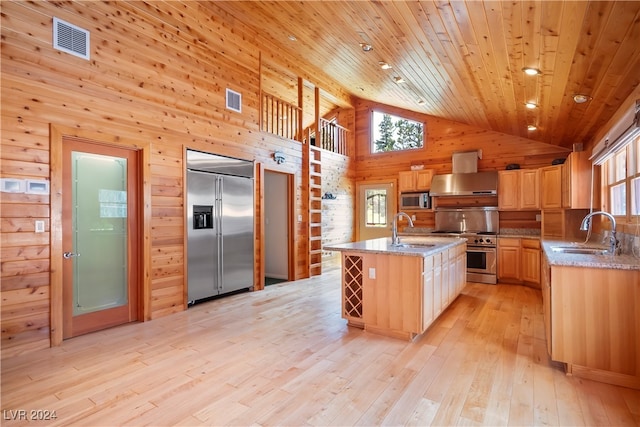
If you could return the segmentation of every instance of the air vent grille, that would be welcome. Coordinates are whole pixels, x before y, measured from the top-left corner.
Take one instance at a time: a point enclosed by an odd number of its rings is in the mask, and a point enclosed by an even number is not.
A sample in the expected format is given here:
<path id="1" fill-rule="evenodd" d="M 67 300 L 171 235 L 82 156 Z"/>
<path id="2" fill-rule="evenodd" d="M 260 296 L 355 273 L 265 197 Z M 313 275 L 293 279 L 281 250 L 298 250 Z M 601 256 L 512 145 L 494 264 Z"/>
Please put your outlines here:
<path id="1" fill-rule="evenodd" d="M 53 20 L 53 44 L 54 48 L 84 59 L 89 60 L 90 58 L 90 33 L 86 30 L 54 17 Z"/>
<path id="2" fill-rule="evenodd" d="M 241 108 L 242 98 L 241 94 L 232 90 L 227 88 L 226 91 L 226 108 L 230 110 L 235 111 L 241 113 Z"/>

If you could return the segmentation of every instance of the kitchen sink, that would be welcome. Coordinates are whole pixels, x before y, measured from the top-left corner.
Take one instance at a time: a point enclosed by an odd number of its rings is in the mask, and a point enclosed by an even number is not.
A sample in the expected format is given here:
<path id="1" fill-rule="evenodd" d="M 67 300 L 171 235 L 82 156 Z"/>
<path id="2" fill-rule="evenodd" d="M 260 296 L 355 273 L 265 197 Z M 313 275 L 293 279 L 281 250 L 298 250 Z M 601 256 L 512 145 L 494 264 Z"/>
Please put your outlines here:
<path id="1" fill-rule="evenodd" d="M 607 249 L 599 247 L 577 246 L 551 246 L 552 251 L 561 253 L 574 254 L 599 255 L 607 255 L 610 253 Z"/>
<path id="2" fill-rule="evenodd" d="M 396 246 L 396 247 L 405 248 L 417 248 L 417 249 L 434 247 L 436 245 L 432 244 L 427 244 L 407 243 L 401 243 L 397 245 Z"/>

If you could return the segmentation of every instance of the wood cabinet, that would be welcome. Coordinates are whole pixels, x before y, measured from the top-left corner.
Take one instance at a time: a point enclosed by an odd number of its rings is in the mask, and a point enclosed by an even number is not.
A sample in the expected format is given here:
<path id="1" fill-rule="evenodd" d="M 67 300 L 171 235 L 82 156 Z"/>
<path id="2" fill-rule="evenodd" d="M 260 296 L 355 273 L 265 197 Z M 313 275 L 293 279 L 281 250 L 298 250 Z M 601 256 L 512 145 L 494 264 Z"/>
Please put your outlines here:
<path id="1" fill-rule="evenodd" d="M 566 371 L 574 375 L 623 386 L 640 389 L 640 346 L 638 342 L 640 329 L 640 271 L 550 265 L 545 257 L 542 263 L 542 291 L 545 329 L 548 350 L 552 360 L 566 363 Z"/>
<path id="2" fill-rule="evenodd" d="M 431 188 L 431 183 L 434 173 L 433 169 L 422 169 L 424 170 L 406 171 L 399 172 L 399 183 L 398 187 L 400 192 L 421 191 L 427 191 Z"/>
<path id="3" fill-rule="evenodd" d="M 498 280 L 507 281 L 514 281 L 519 282 L 521 279 L 521 244 L 519 238 L 504 238 L 502 237 L 498 239 L 497 254 Z"/>
<path id="4" fill-rule="evenodd" d="M 539 239 L 529 239 L 523 238 L 521 241 L 521 278 L 523 282 L 539 285 L 540 283 L 541 260 L 540 241 Z"/>
<path id="5" fill-rule="evenodd" d="M 575 209 L 589 209 L 591 201 L 591 188 L 592 176 L 591 163 L 588 158 L 588 153 L 584 152 L 572 152 L 567 158 L 564 164 L 545 167 L 540 169 L 541 197 L 541 209 L 556 209 L 560 208 Z"/>
<path id="6" fill-rule="evenodd" d="M 498 200 L 498 206 L 500 210 L 540 210 L 540 172 L 537 168 L 527 170 L 517 170 L 499 171 Z"/>
<path id="7" fill-rule="evenodd" d="M 498 171 L 498 206 L 499 210 L 515 210 L 519 209 L 520 194 L 521 190 L 520 179 L 521 175 L 519 170 Z"/>
<path id="8" fill-rule="evenodd" d="M 555 165 L 541 168 L 540 171 L 541 195 L 541 209 L 558 209 L 562 208 L 562 165 Z"/>
<path id="9" fill-rule="evenodd" d="M 548 263 L 546 257 L 542 256 L 541 275 L 541 285 L 543 308 L 543 318 L 548 355 L 552 355 L 551 342 L 551 271 Z"/>
<path id="10" fill-rule="evenodd" d="M 541 206 L 540 203 L 540 169 L 535 169 L 533 170 L 521 170 L 521 175 L 520 210 L 539 210 Z"/>
<path id="11" fill-rule="evenodd" d="M 592 169 L 587 152 L 572 152 L 563 165 L 562 192 L 563 207 L 574 209 L 586 209 L 590 208 L 591 200 Z"/>
<path id="12" fill-rule="evenodd" d="M 498 260 L 498 280 L 503 282 L 514 283 L 524 283 L 539 288 L 540 282 L 540 243 L 539 239 L 531 238 L 514 238 L 500 237 L 498 240 L 497 254 Z"/>
<path id="13" fill-rule="evenodd" d="M 466 283 L 466 245 L 460 245 L 426 257 L 409 256 L 364 252 L 343 252 L 342 297 L 342 315 L 350 325 L 363 328 L 371 332 L 403 339 L 411 339 L 424 332 L 460 293 Z"/>

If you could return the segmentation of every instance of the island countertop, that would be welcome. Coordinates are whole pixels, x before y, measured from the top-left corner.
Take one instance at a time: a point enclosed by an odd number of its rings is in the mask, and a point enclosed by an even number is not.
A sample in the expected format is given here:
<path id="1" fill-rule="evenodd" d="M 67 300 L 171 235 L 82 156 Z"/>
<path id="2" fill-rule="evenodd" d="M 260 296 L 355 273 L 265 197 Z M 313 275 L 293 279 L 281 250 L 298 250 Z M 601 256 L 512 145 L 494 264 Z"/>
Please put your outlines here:
<path id="1" fill-rule="evenodd" d="M 453 237 L 436 237 L 428 236 L 414 237 L 402 236 L 399 243 L 410 246 L 395 246 L 391 244 L 391 238 L 382 238 L 324 246 L 323 249 L 329 251 L 354 252 L 366 252 L 382 254 L 408 256 L 427 257 L 457 246 L 466 244 L 466 239 Z"/>

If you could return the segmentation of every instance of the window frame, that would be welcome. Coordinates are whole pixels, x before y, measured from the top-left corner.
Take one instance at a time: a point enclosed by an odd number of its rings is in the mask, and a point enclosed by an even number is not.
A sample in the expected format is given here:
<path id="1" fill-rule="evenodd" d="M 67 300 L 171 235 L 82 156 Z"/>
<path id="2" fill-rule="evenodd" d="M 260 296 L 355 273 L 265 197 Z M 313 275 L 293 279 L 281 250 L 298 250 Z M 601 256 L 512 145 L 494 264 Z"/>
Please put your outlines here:
<path id="1" fill-rule="evenodd" d="M 601 178 L 603 201 L 603 206 L 605 210 L 612 213 L 619 221 L 630 223 L 637 220 L 640 216 L 640 211 L 636 214 L 633 213 L 634 202 L 632 198 L 634 191 L 633 185 L 635 180 L 640 178 L 640 135 L 620 150 L 612 154 L 603 164 Z M 613 213 L 612 190 L 623 184 L 625 187 L 625 214 Z M 624 150 L 625 160 L 625 174 L 624 178 L 618 177 L 620 171 L 617 169 L 620 164 L 620 156 Z"/>
<path id="2" fill-rule="evenodd" d="M 375 108 L 370 111 L 370 135 L 368 144 L 370 155 L 382 155 L 396 153 L 415 153 L 422 150 L 425 150 L 427 145 L 427 123 L 425 120 L 416 118 L 409 113 L 407 114 L 395 112 L 391 112 L 381 108 Z M 401 149 L 386 151 L 375 151 L 375 123 L 374 116 L 376 113 L 391 116 L 400 120 L 405 120 L 422 125 L 422 147 Z"/>

